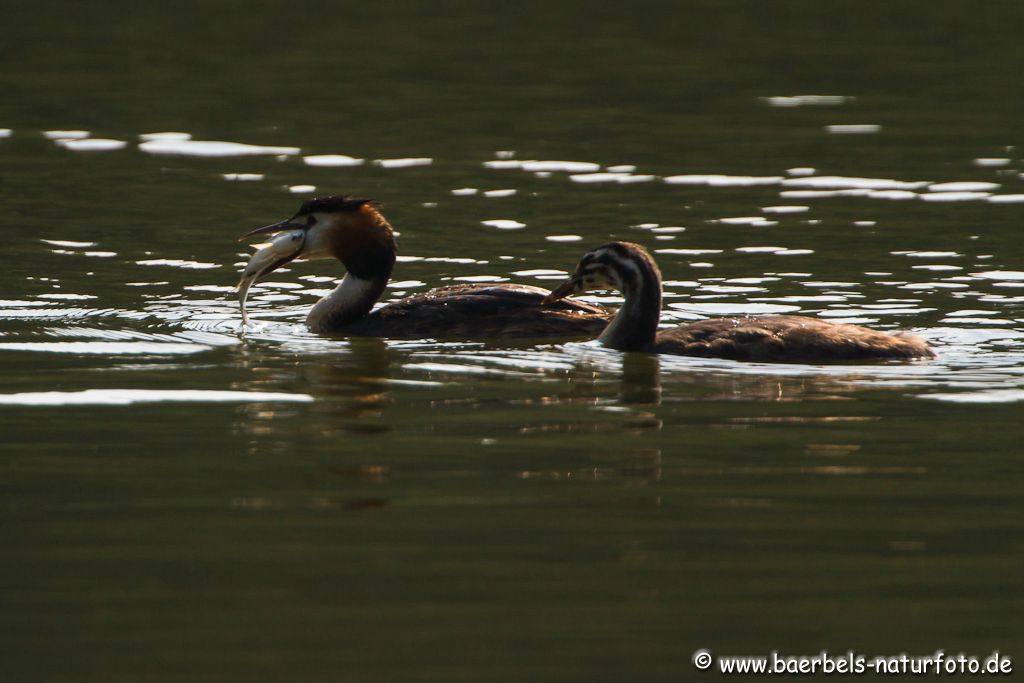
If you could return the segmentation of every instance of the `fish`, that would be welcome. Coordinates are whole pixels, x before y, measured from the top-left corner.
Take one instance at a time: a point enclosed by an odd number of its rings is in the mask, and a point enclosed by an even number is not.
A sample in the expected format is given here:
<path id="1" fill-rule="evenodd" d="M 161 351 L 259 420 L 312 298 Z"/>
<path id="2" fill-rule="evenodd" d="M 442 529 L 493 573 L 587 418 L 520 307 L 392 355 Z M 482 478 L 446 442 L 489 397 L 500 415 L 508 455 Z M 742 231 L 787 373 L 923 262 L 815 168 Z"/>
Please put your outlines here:
<path id="1" fill-rule="evenodd" d="M 273 271 L 280 266 L 294 259 L 296 255 L 302 251 L 306 238 L 306 230 L 287 230 L 276 233 L 269 243 L 257 245 L 258 249 L 251 257 L 243 271 L 237 289 L 243 326 L 248 326 L 249 320 L 246 308 L 247 295 L 252 284 L 258 281 L 265 275 Z"/>

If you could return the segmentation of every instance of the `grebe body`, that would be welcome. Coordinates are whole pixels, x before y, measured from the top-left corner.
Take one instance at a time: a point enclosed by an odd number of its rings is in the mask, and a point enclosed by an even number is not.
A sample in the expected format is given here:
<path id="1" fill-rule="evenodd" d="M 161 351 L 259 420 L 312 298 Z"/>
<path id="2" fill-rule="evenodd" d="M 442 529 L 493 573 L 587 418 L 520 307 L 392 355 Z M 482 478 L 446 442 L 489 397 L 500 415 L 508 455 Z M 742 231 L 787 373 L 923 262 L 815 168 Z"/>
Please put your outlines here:
<path id="1" fill-rule="evenodd" d="M 923 340 L 910 335 L 885 333 L 856 325 L 830 323 L 816 318 L 789 315 L 728 317 L 694 322 L 659 331 L 661 300 L 661 274 L 652 257 L 643 247 L 632 243 L 614 242 L 597 248 L 583 256 L 573 275 L 545 300 L 551 304 L 573 294 L 613 288 L 624 294 L 624 304 L 598 339 L 604 346 L 621 351 L 635 351 L 753 361 L 804 362 L 931 358 L 936 355 Z"/>
<path id="2" fill-rule="evenodd" d="M 248 232 L 242 239 L 257 235 L 273 234 L 272 241 L 254 253 L 243 272 L 238 289 L 244 324 L 248 321 L 244 305 L 249 287 L 273 271 L 296 259 L 338 259 L 348 272 L 337 287 L 313 306 L 305 322 L 314 333 L 399 338 L 478 339 L 507 338 L 578 338 L 600 334 L 612 315 L 607 309 L 571 299 L 563 299 L 543 305 L 550 292 L 542 288 L 516 284 L 464 284 L 448 286 L 413 295 L 373 310 L 374 305 L 384 292 L 396 261 L 397 245 L 393 229 L 372 200 L 333 196 L 306 201 L 292 218 Z"/>

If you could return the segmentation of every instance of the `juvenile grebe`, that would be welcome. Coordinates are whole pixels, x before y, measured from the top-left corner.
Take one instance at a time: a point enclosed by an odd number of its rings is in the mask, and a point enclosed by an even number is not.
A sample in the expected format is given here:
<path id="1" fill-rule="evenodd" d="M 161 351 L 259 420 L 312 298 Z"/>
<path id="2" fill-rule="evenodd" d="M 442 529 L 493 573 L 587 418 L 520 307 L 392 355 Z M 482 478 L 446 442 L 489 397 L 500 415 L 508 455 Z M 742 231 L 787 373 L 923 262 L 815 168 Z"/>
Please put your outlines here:
<path id="1" fill-rule="evenodd" d="M 298 257 L 306 260 L 336 258 L 348 271 L 338 286 L 313 306 L 305 322 L 312 332 L 374 337 L 479 339 L 499 337 L 541 338 L 567 338 L 593 336 L 603 331 L 612 313 L 604 308 L 569 299 L 554 307 L 541 305 L 550 292 L 543 288 L 514 284 L 463 284 L 437 288 L 370 311 L 385 289 L 396 259 L 397 246 L 393 228 L 379 211 L 374 200 L 332 196 L 306 201 L 295 215 L 284 221 L 252 230 L 241 238 L 277 232 L 269 244 L 254 253 L 244 270 L 238 288 L 243 320 L 246 324 L 245 300 L 250 285 Z"/>
<path id="2" fill-rule="evenodd" d="M 616 289 L 624 295 L 624 304 L 598 339 L 604 346 L 621 351 L 635 351 L 744 360 L 797 362 L 895 358 L 899 359 L 930 358 L 936 355 L 923 340 L 909 335 L 891 335 L 856 325 L 830 323 L 814 318 L 788 315 L 723 318 L 698 321 L 658 332 L 661 304 L 661 274 L 654 260 L 643 247 L 633 243 L 613 242 L 597 248 L 583 256 L 572 276 L 545 299 L 546 304 L 556 302 L 570 295 L 595 290 Z"/>

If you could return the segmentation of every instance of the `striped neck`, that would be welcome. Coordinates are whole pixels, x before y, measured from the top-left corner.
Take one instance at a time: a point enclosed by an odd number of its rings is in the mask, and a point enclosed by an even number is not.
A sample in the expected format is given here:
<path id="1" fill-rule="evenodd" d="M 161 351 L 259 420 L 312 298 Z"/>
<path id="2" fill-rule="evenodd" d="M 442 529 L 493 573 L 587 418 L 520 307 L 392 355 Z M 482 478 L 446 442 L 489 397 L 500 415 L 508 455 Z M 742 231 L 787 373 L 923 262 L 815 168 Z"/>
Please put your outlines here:
<path id="1" fill-rule="evenodd" d="M 653 350 L 660 316 L 661 304 L 661 277 L 652 261 L 644 255 L 631 250 L 617 256 L 608 264 L 618 281 L 618 287 L 626 300 L 611 322 L 598 339 L 604 346 L 621 351 L 635 351 L 648 352 Z"/>

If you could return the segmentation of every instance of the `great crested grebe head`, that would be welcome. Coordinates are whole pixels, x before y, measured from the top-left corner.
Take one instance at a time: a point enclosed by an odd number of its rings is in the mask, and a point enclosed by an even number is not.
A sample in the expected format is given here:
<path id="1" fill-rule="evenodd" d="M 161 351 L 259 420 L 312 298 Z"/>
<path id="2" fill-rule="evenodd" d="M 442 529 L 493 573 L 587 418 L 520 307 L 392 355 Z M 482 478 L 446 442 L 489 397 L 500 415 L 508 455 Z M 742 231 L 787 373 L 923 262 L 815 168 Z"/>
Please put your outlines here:
<path id="1" fill-rule="evenodd" d="M 575 272 L 544 299 L 544 303 L 551 303 L 567 297 L 588 292 L 604 290 L 615 290 L 626 294 L 656 280 L 660 288 L 660 274 L 654 261 L 642 246 L 626 242 L 613 242 L 601 246 L 585 254 L 577 265 Z"/>
<path id="2" fill-rule="evenodd" d="M 274 234 L 273 238 L 253 255 L 243 272 L 240 286 L 254 282 L 296 259 L 308 260 L 334 258 L 342 262 L 350 274 L 368 280 L 390 277 L 397 250 L 393 228 L 379 212 L 376 200 L 338 196 L 329 196 L 306 201 L 292 217 L 286 220 L 255 229 L 242 236 L 242 240 L 258 235 Z"/>

